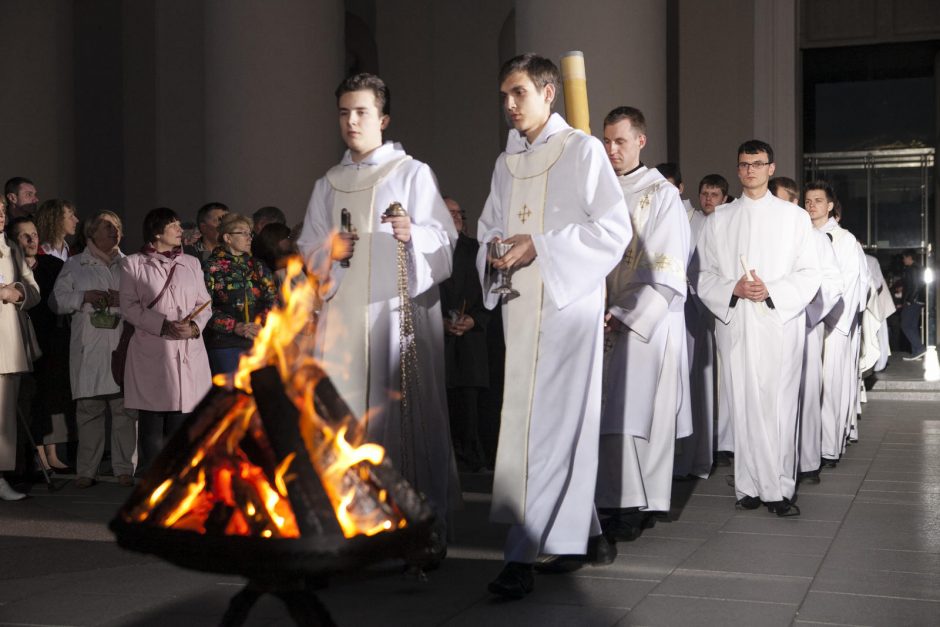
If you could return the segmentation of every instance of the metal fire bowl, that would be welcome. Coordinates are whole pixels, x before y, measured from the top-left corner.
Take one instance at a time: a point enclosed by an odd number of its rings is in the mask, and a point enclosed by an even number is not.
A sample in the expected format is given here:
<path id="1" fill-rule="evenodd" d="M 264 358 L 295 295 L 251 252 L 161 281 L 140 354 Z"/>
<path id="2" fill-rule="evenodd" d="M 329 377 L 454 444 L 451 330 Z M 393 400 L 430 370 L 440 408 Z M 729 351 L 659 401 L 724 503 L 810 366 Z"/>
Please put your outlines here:
<path id="1" fill-rule="evenodd" d="M 116 537 L 119 546 L 127 550 L 154 555 L 182 567 L 199 571 L 241 575 L 251 579 L 274 579 L 286 577 L 330 575 L 359 569 L 371 563 L 387 559 L 403 557 L 428 545 L 433 518 L 410 523 L 407 527 L 370 536 L 359 535 L 349 539 L 339 535 L 279 539 L 238 536 L 216 536 L 137 523 L 129 523 L 118 516 L 110 522 L 109 527 Z"/>

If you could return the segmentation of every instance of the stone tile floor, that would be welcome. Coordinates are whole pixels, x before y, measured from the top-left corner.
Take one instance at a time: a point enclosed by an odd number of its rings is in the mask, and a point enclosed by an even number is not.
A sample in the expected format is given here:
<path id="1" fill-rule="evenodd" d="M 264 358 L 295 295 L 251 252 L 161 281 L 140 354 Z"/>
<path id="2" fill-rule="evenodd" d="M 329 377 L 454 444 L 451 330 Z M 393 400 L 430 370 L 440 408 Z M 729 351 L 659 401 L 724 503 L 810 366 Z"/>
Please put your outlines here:
<path id="1" fill-rule="evenodd" d="M 940 403 L 873 400 L 867 404 L 861 425 L 861 442 L 853 446 L 836 469 L 824 472 L 821 484 L 801 487 L 798 499 L 802 517 L 782 519 L 761 510 L 735 511 L 733 489 L 727 486 L 728 468 L 719 468 L 707 481 L 675 482 L 673 521 L 658 524 L 633 543 L 620 543 L 618 560 L 607 568 L 586 568 L 571 575 L 537 576 L 535 592 L 520 602 L 497 601 L 486 592 L 486 584 L 499 570 L 504 529 L 487 522 L 486 476 L 465 477 L 465 507 L 457 519 L 457 537 L 443 566 L 424 584 L 402 578 L 399 564 L 385 563 L 353 576 L 336 578 L 320 596 L 339 625 L 462 626 L 794 625 L 940 625 Z M 129 492 L 105 481 L 92 489 L 78 490 L 69 484 L 54 493 L 37 484 L 26 501 L 0 504 L 0 625 L 200 626 L 217 624 L 231 597 L 243 583 L 239 578 L 185 571 L 151 557 L 125 552 L 115 546 L 105 524 Z M 261 599 L 249 617 L 248 625 L 291 625 L 281 602 L 269 597 Z"/>

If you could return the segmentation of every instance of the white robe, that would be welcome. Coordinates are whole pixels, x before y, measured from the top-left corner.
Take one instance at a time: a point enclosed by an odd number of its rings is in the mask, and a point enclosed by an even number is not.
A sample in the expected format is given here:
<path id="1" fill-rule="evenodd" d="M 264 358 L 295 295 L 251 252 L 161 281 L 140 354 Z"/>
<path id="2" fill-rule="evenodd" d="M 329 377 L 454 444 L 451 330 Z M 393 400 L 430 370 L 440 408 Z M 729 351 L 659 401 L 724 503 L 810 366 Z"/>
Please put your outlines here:
<path id="1" fill-rule="evenodd" d="M 831 460 L 838 460 L 842 453 L 845 433 L 848 427 L 852 401 L 852 389 L 855 384 L 855 375 L 852 362 L 857 360 L 852 353 L 851 333 L 855 325 L 860 288 L 858 246 L 854 235 L 841 227 L 833 218 L 818 229 L 832 236 L 832 245 L 843 282 L 842 299 L 825 318 L 826 332 L 824 343 L 823 372 L 823 389 L 821 457 Z"/>
<path id="2" fill-rule="evenodd" d="M 738 498 L 748 495 L 769 503 L 793 497 L 797 470 L 797 421 L 799 390 L 805 332 L 805 309 L 821 285 L 819 262 L 808 215 L 801 209 L 768 193 L 756 201 L 745 196 L 721 207 L 708 219 L 697 247 L 701 265 L 696 291 L 716 318 L 716 336 L 723 375 L 730 393 L 735 445 L 735 488 Z M 740 260 L 741 255 L 764 282 L 775 307 L 742 299 L 732 304 L 733 289 L 744 272 Z"/>
<path id="3" fill-rule="evenodd" d="M 863 248 L 857 242 L 856 249 L 859 265 L 859 284 L 858 301 L 856 305 L 856 313 L 855 326 L 852 332 L 852 352 L 853 356 L 852 365 L 853 371 L 851 408 L 846 437 L 854 441 L 858 439 L 858 417 L 862 412 L 861 404 L 864 393 L 864 385 L 861 378 L 862 318 L 867 305 L 870 279 L 868 266 Z"/>
<path id="4" fill-rule="evenodd" d="M 308 266 L 322 284 L 329 282 L 318 324 L 316 354 L 341 394 L 365 398 L 369 413 L 367 438 L 383 446 L 395 467 L 401 469 L 406 454 L 415 471 L 407 478 L 428 496 L 441 520 L 460 497 L 450 437 L 444 381 L 442 328 L 438 284 L 450 275 L 456 229 L 438 190 L 433 174 L 428 166 L 414 159 L 406 161 L 375 186 L 372 209 L 372 242 L 368 308 L 368 346 L 343 346 L 332 354 L 323 354 L 322 347 L 352 322 L 331 314 L 331 300 L 343 290 L 344 269 L 339 262 L 329 262 L 331 234 L 341 227 L 333 221 L 334 190 L 325 176 L 316 182 L 297 245 Z M 418 358 L 418 377 L 421 391 L 414 412 L 416 423 L 410 443 L 403 440 L 399 395 L 400 385 L 399 297 L 397 283 L 397 244 L 389 224 L 380 224 L 380 217 L 393 200 L 401 203 L 411 218 L 411 240 L 407 245 L 409 268 L 409 286 L 412 296 Z M 406 155 L 400 145 L 387 142 L 357 164 L 347 151 L 340 165 L 366 172 Z M 341 366 L 348 361 L 347 351 L 368 349 L 368 384 L 352 378 Z M 360 245 L 349 263 L 354 264 L 370 258 Z"/>
<path id="5" fill-rule="evenodd" d="M 825 324 L 823 320 L 842 299 L 843 282 L 830 239 L 826 234 L 814 229 L 814 234 L 820 261 L 821 285 L 806 311 L 806 342 L 804 348 L 804 363 L 801 384 L 800 413 L 800 472 L 812 472 L 819 469 L 821 461 L 822 415 L 822 397 L 826 392 L 823 383 L 823 346 L 825 335 Z"/>
<path id="6" fill-rule="evenodd" d="M 889 342 L 887 319 L 897 311 L 889 287 L 884 279 L 878 259 L 871 255 L 866 255 L 871 281 L 871 287 L 869 303 L 866 312 L 878 323 L 877 330 L 877 337 L 879 353 L 878 359 L 874 365 L 874 371 L 879 372 L 885 369 L 891 353 Z"/>
<path id="7" fill-rule="evenodd" d="M 688 270 L 689 288 L 685 306 L 685 316 L 689 366 L 690 407 L 692 412 L 693 434 L 677 441 L 674 468 L 674 475 L 680 477 L 691 475 L 706 479 L 710 474 L 715 450 L 733 451 L 733 440 L 728 402 L 728 394 L 720 390 L 719 370 L 715 342 L 715 318 L 701 301 L 692 286 L 696 283 L 700 265 L 695 248 L 708 215 L 695 210 L 690 219 L 692 246 Z"/>
<path id="8" fill-rule="evenodd" d="M 524 520 L 517 520 L 510 529 L 505 555 L 507 561 L 533 562 L 541 551 L 557 554 L 584 554 L 589 534 L 600 531 L 593 505 L 596 478 L 600 419 L 604 300 L 604 278 L 621 258 L 632 234 L 623 194 L 599 141 L 576 130 L 547 176 L 542 234 L 531 235 L 538 256 L 530 266 L 516 270 L 516 276 L 524 272 L 537 272 L 543 284 L 538 355 L 534 368 L 534 393 L 530 410 L 527 451 L 500 451 L 505 455 L 526 455 L 526 477 L 507 477 L 498 452 L 494 483 L 525 480 Z M 548 137 L 571 128 L 555 113 L 532 145 L 515 131 L 510 131 L 507 149 L 496 161 L 489 194 L 477 229 L 481 243 L 478 261 L 486 307 L 495 307 L 499 298 L 491 292 L 493 276 L 487 269 L 485 244 L 495 237 L 505 238 L 514 234 L 506 232 L 510 213 L 523 208 L 509 206 L 514 181 L 506 165 L 507 155 L 533 153 L 546 148 Z M 514 335 L 506 330 L 506 353 L 513 351 Z M 508 312 L 518 300 L 503 303 L 504 320 L 508 320 Z M 500 520 L 505 512 L 492 512 Z"/>
<path id="9" fill-rule="evenodd" d="M 690 232 L 688 218 L 676 188 L 657 171 L 641 165 L 637 170 L 619 178 L 630 214 L 634 235 L 623 259 L 607 278 L 608 311 L 626 327 L 607 340 L 612 346 L 605 356 L 600 458 L 596 503 L 601 508 L 639 507 L 655 511 L 669 511 L 676 437 L 689 436 L 692 432 L 684 310 L 687 288 L 686 268 L 690 249 Z"/>

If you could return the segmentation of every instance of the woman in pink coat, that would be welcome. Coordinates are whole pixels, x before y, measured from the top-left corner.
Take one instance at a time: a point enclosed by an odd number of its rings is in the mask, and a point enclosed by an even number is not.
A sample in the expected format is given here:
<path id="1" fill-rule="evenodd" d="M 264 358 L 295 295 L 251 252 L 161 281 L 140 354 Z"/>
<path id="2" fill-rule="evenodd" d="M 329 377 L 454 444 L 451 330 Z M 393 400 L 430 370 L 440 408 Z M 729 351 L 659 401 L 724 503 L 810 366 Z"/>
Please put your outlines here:
<path id="1" fill-rule="evenodd" d="M 211 299 L 206 289 L 200 263 L 197 258 L 181 253 L 182 228 L 175 213 L 166 207 L 149 211 L 144 220 L 143 233 L 146 244 L 139 253 L 126 257 L 122 267 L 120 287 L 120 307 L 124 316 L 136 329 L 129 346 L 124 377 L 125 407 L 139 410 L 138 437 L 138 475 L 146 471 L 169 437 L 186 419 L 212 385 L 207 354 L 200 336 L 211 315 L 211 307 L 206 307 L 190 320 L 189 316 Z"/>

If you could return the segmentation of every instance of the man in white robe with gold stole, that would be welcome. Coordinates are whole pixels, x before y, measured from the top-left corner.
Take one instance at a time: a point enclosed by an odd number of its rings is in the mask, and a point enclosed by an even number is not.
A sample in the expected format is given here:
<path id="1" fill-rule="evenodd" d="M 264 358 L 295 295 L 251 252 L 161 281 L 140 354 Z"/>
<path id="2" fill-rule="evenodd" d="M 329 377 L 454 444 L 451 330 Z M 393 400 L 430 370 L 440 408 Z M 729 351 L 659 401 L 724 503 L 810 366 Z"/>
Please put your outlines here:
<path id="1" fill-rule="evenodd" d="M 684 307 L 687 290 L 686 268 L 691 250 L 689 220 L 676 187 L 659 172 L 640 163 L 640 153 L 646 142 L 646 123 L 642 112 L 632 107 L 619 107 L 610 112 L 604 120 L 604 146 L 624 192 L 634 235 L 619 265 L 607 277 L 607 332 L 598 480 L 595 502 L 604 519 L 604 529 L 618 539 L 635 539 L 652 514 L 669 512 L 676 440 L 692 433 Z"/>
<path id="2" fill-rule="evenodd" d="M 760 140 L 749 140 L 738 149 L 738 175 L 743 187 L 743 195 L 732 203 L 719 207 L 707 221 L 697 248 L 701 265 L 696 292 L 716 317 L 716 336 L 722 371 L 730 392 L 734 437 L 734 474 L 738 508 L 755 509 L 763 504 L 779 516 L 799 515 L 799 508 L 792 502 L 796 487 L 797 465 L 799 392 L 805 330 L 805 309 L 820 287 L 819 262 L 808 215 L 798 207 L 773 196 L 768 190 L 768 182 L 775 169 L 772 147 Z"/>
<path id="3" fill-rule="evenodd" d="M 450 437 L 444 380 L 443 343 L 438 284 L 450 275 L 456 230 L 429 166 L 408 156 L 399 145 L 381 140 L 388 121 L 389 92 L 379 77 L 361 73 L 345 80 L 336 91 L 341 134 L 348 148 L 341 162 L 316 182 L 297 246 L 319 283 L 324 302 L 318 319 L 315 355 L 352 411 L 366 423 L 366 438 L 383 446 L 396 468 L 431 500 L 441 525 L 446 523 L 447 511 L 461 499 Z M 383 215 L 392 202 L 399 202 L 409 214 L 400 218 Z M 406 270 L 410 304 L 399 297 L 400 271 Z M 403 367 L 412 384 L 401 389 Z M 404 342 L 413 342 L 415 350 L 402 352 Z M 406 337 L 410 326 L 414 336 Z"/>
<path id="4" fill-rule="evenodd" d="M 505 386 L 490 519 L 511 524 L 505 548 L 505 566 L 488 590 L 506 598 L 520 599 L 534 588 L 533 565 L 540 553 L 570 556 L 587 554 L 595 563 L 608 563 L 614 558 L 602 535 L 593 502 L 596 479 L 601 397 L 605 277 L 621 258 L 632 234 L 622 191 L 598 140 L 568 126 L 551 108 L 559 83 L 558 70 L 550 60 L 530 53 L 509 60 L 500 71 L 500 87 L 505 111 L 512 126 L 504 153 L 498 157 L 477 233 L 482 244 L 478 260 L 486 307 L 493 308 L 500 297 L 492 291 L 501 276 L 494 271 L 512 270 L 511 283 L 520 296 L 505 300 L 502 306 L 506 345 Z M 487 245 L 499 240 L 513 247 L 501 257 L 488 264 Z"/>

